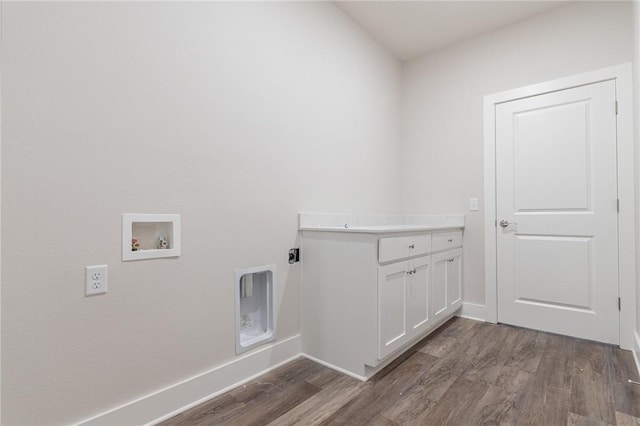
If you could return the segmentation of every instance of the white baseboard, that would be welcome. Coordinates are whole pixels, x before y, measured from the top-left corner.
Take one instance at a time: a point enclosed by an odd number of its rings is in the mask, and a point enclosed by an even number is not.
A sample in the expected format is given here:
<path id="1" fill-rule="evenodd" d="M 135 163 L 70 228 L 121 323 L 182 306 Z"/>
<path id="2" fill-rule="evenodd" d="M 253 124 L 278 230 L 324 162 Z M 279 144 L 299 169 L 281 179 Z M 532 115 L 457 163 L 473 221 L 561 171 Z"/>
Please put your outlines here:
<path id="1" fill-rule="evenodd" d="M 485 305 L 474 304 L 464 302 L 462 306 L 459 316 L 463 318 L 470 319 L 478 321 L 486 321 L 486 312 Z"/>
<path id="2" fill-rule="evenodd" d="M 80 422 L 78 425 L 152 425 L 176 415 L 181 412 L 207 401 L 301 356 L 301 342 L 300 335 L 296 335 L 241 357 L 185 380 Z"/>
<path id="3" fill-rule="evenodd" d="M 632 351 L 636 367 L 639 375 L 640 375 L 640 335 L 638 331 L 637 330 L 634 334 L 633 350 Z"/>

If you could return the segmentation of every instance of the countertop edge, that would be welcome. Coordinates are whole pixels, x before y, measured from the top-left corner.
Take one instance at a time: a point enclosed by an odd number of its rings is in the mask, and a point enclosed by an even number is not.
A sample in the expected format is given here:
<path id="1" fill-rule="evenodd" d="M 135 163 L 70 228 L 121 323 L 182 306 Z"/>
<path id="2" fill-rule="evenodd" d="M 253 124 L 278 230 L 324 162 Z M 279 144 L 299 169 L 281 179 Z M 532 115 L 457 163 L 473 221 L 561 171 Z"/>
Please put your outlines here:
<path id="1" fill-rule="evenodd" d="M 378 234 L 401 233 L 428 231 L 436 231 L 452 229 L 464 229 L 465 225 L 453 225 L 423 226 L 417 225 L 414 227 L 407 227 L 406 225 L 401 227 L 395 227 L 391 226 L 382 228 L 383 227 L 367 227 L 363 226 L 346 228 L 338 227 L 300 227 L 299 231 L 329 232 L 346 233 L 357 233 Z"/>

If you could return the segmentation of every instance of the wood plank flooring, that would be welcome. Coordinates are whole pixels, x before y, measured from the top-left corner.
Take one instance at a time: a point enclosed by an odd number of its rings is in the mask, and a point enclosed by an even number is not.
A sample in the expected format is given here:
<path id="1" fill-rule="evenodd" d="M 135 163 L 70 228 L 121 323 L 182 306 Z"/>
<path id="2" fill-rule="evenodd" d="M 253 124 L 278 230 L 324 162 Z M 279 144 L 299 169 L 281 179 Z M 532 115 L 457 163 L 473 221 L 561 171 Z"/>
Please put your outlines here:
<path id="1" fill-rule="evenodd" d="M 416 425 L 640 425 L 640 386 L 628 383 L 628 378 L 640 382 L 631 353 L 608 345 L 503 325 L 488 324 L 455 317 L 367 382 L 363 383 L 304 358 L 295 361 L 160 424 L 166 426 L 230 425 L 234 426 L 267 425 L 355 425 L 379 426 Z"/>

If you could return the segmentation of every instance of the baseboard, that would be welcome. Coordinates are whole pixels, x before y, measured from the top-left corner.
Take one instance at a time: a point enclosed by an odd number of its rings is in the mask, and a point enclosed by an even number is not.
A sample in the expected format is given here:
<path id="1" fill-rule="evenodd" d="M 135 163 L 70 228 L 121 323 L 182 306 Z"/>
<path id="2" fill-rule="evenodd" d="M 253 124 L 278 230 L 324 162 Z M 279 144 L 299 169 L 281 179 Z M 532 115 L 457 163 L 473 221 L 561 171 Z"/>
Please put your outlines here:
<path id="1" fill-rule="evenodd" d="M 80 422 L 78 425 L 152 425 L 176 415 L 181 412 L 207 401 L 242 384 L 254 379 L 267 372 L 300 357 L 301 353 L 301 342 L 300 335 L 296 335 L 241 357 L 185 380 Z"/>
<path id="2" fill-rule="evenodd" d="M 640 376 L 640 335 L 638 331 L 637 330 L 634 334 L 634 342 L 633 346 L 634 346 L 632 351 L 637 371 Z"/>
<path id="3" fill-rule="evenodd" d="M 474 304 L 464 302 L 462 306 L 459 316 L 463 318 L 470 319 L 478 321 L 486 321 L 486 310 L 485 305 Z"/>

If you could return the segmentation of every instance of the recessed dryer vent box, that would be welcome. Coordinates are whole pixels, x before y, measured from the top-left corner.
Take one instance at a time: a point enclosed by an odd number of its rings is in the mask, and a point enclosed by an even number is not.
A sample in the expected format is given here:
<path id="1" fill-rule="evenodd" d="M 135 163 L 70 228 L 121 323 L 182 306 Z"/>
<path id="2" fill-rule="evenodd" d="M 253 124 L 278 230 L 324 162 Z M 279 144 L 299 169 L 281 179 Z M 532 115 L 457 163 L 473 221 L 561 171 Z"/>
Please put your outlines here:
<path id="1" fill-rule="evenodd" d="M 275 312 L 275 300 L 276 264 L 259 267 L 237 270 L 235 274 L 236 326 L 236 355 L 276 339 Z"/>
<path id="2" fill-rule="evenodd" d="M 180 256 L 180 214 L 122 214 L 122 260 L 125 261 Z"/>

